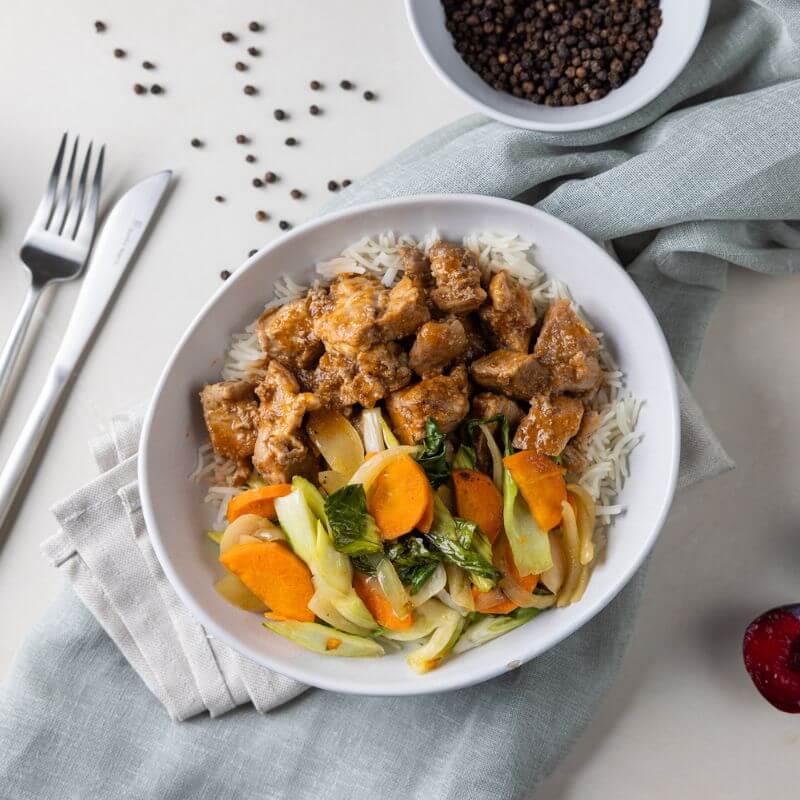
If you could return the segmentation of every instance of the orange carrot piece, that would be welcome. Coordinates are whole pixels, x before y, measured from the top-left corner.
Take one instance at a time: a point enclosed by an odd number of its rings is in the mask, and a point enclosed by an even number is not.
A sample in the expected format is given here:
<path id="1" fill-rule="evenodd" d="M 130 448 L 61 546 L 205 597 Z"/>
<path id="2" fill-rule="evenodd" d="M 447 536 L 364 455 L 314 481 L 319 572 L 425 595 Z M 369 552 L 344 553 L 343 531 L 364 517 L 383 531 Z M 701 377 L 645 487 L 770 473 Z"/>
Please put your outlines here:
<path id="1" fill-rule="evenodd" d="M 432 489 L 423 470 L 410 456 L 405 455 L 390 462 L 379 474 L 374 483 L 368 499 L 368 508 L 376 523 L 384 540 L 394 539 L 413 530 L 423 517 L 432 499 Z"/>
<path id="2" fill-rule="evenodd" d="M 471 591 L 476 610 L 485 614 L 507 614 L 519 607 L 499 591 L 494 589 L 487 592 L 480 592 L 473 586 Z"/>
<path id="3" fill-rule="evenodd" d="M 247 490 L 231 498 L 227 507 L 227 514 L 228 522 L 232 522 L 237 518 L 245 514 L 253 514 L 273 520 L 277 519 L 274 502 L 275 498 L 287 495 L 293 490 L 289 484 L 277 484 L 253 489 Z"/>
<path id="4" fill-rule="evenodd" d="M 519 573 L 513 558 L 513 553 L 506 537 L 502 537 L 495 545 L 494 551 L 496 555 L 495 560 L 495 566 L 503 566 L 512 580 L 526 591 L 531 592 L 535 589 L 538 583 L 539 576 L 534 573 L 523 577 Z"/>
<path id="5" fill-rule="evenodd" d="M 433 522 L 434 512 L 434 494 L 431 489 L 430 499 L 425 511 L 416 526 L 418 530 L 424 533 L 428 533 L 430 530 Z"/>
<path id="6" fill-rule="evenodd" d="M 567 500 L 566 485 L 563 475 L 565 471 L 549 458 L 530 450 L 525 450 L 504 458 L 503 463 L 510 472 L 541 530 L 548 531 L 560 524 L 562 517 L 562 502 Z"/>
<path id="7" fill-rule="evenodd" d="M 390 630 L 405 630 L 411 627 L 413 620 L 413 614 L 409 614 L 403 618 L 398 617 L 394 612 L 391 605 L 381 589 L 376 578 L 364 575 L 364 574 L 354 570 L 353 583 L 354 589 L 374 618 L 379 625 Z"/>
<path id="8" fill-rule="evenodd" d="M 496 540 L 502 530 L 503 498 L 490 477 L 476 470 L 468 469 L 459 469 L 452 472 L 457 516 L 476 524 L 492 543 Z"/>
<path id="9" fill-rule="evenodd" d="M 262 542 L 258 541 L 236 545 L 220 556 L 220 562 L 241 580 L 250 591 L 267 605 L 276 615 L 286 619 L 313 622 L 316 616 L 307 606 L 314 593 L 310 571 L 304 562 L 282 541 Z"/>

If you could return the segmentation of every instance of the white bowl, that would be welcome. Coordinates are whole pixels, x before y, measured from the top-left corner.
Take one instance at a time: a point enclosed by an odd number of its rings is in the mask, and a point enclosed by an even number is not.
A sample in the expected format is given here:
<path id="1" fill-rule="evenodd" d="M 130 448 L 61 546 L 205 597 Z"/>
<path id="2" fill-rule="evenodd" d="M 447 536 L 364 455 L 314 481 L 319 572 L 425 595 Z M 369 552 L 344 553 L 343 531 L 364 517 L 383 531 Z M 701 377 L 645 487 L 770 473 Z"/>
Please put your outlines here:
<path id="1" fill-rule="evenodd" d="M 709 13 L 710 0 L 661 0 L 663 22 L 650 53 L 637 74 L 619 88 L 612 91 L 603 99 L 583 105 L 564 108 L 538 105 L 492 88 L 467 66 L 454 48 L 450 33 L 446 30 L 444 11 L 440 0 L 406 0 L 407 15 L 416 40 L 426 59 L 441 79 L 484 113 L 498 120 L 514 126 L 541 131 L 573 131 L 594 128 L 615 121 L 640 109 L 662 92 L 679 74 L 688 62 L 699 42 Z"/>
<path id="2" fill-rule="evenodd" d="M 652 547 L 669 508 L 675 485 L 679 456 L 679 411 L 672 362 L 664 337 L 649 306 L 624 270 L 589 238 L 554 217 L 512 201 L 472 195 L 433 195 L 378 202 L 330 215 L 300 227 L 252 256 L 214 295 L 184 335 L 164 371 L 149 408 L 142 435 L 139 472 L 141 495 L 146 523 L 161 564 L 183 602 L 208 631 L 254 661 L 306 683 L 339 692 L 398 695 L 434 692 L 470 685 L 491 678 L 550 649 L 598 613 L 628 581 Z M 644 403 L 637 428 L 645 437 L 630 458 L 632 473 L 619 499 L 628 509 L 611 528 L 606 558 L 596 568 L 582 601 L 568 608 L 550 611 L 493 642 L 445 661 L 441 667 L 422 677 L 410 671 L 403 653 L 368 660 L 327 657 L 310 652 L 262 628 L 260 617 L 229 606 L 212 588 L 221 571 L 204 533 L 211 520 L 202 488 L 190 482 L 198 446 L 207 440 L 197 393 L 205 382 L 216 382 L 231 334 L 240 331 L 259 314 L 277 276 L 283 272 L 307 281 L 316 260 L 336 255 L 347 244 L 364 236 L 389 229 L 421 236 L 436 226 L 446 238 L 458 240 L 467 233 L 484 229 L 519 234 L 536 243 L 535 260 L 548 274 L 566 282 L 588 316 L 606 336 L 607 345 L 627 375 L 628 386 Z"/>

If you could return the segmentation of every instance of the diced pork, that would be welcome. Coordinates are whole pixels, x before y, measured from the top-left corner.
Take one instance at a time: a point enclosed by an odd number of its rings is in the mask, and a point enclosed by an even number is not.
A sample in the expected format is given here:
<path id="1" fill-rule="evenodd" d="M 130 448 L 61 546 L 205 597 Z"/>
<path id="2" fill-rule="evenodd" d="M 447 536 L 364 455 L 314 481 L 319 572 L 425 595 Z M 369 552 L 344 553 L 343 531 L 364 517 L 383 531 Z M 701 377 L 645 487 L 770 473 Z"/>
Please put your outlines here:
<path id="1" fill-rule="evenodd" d="M 502 414 L 506 417 L 512 434 L 525 415 L 523 409 L 513 400 L 506 396 L 483 391 L 472 398 L 471 411 L 471 417 L 479 419 L 487 419 Z"/>
<path id="2" fill-rule="evenodd" d="M 409 387 L 393 393 L 387 398 L 386 407 L 390 417 L 392 427 L 398 438 L 405 444 L 413 444 L 423 439 L 425 434 L 425 424 L 429 418 L 434 419 L 441 429 L 447 433 L 452 432 L 468 414 L 469 409 L 467 372 L 463 366 L 459 366 L 448 376 L 438 376 L 424 380 Z"/>
<path id="3" fill-rule="evenodd" d="M 320 401 L 314 394 L 300 391 L 300 386 L 291 372 L 277 361 L 273 360 L 268 365 L 265 376 L 255 390 L 259 400 L 257 435 L 252 463 L 268 483 L 288 483 L 294 475 L 299 475 L 316 479 L 318 464 L 302 426 L 305 413 L 320 408 Z"/>
<path id="4" fill-rule="evenodd" d="M 570 392 L 575 393 L 586 393 L 597 389 L 601 384 L 603 379 L 602 370 L 596 356 L 578 352 L 565 363 L 557 363 L 551 367 L 552 383 L 551 382 L 552 391 L 556 393 Z"/>
<path id="5" fill-rule="evenodd" d="M 530 412 L 520 423 L 513 440 L 514 447 L 524 450 L 533 450 L 543 455 L 552 456 L 560 455 L 571 438 L 578 432 L 584 412 L 584 408 L 580 400 L 565 396 L 549 397 L 545 395 L 538 395 L 532 398 Z"/>
<path id="6" fill-rule="evenodd" d="M 548 369 L 533 355 L 507 350 L 497 350 L 473 362 L 470 368 L 470 373 L 475 382 L 486 388 L 527 402 L 531 397 L 548 391 L 550 377 Z"/>
<path id="7" fill-rule="evenodd" d="M 491 348 L 484 335 L 479 321 L 476 314 L 467 314 L 459 317 L 466 334 L 468 342 L 468 348 L 464 355 L 464 361 L 470 363 L 489 352 Z"/>
<path id="8" fill-rule="evenodd" d="M 542 327 L 533 352 L 545 365 L 551 365 L 567 363 L 578 353 L 583 353 L 588 356 L 596 353 L 599 348 L 599 341 L 578 316 L 569 300 L 555 300 L 546 312 Z"/>
<path id="9" fill-rule="evenodd" d="M 493 275 L 488 287 L 489 301 L 480 308 L 480 317 L 491 333 L 496 346 L 527 353 L 529 349 L 532 331 L 536 321 L 536 315 L 530 293 L 521 285 L 517 279 L 504 270 Z"/>
<path id="10" fill-rule="evenodd" d="M 310 302 L 314 333 L 324 344 L 327 351 L 343 353 L 355 359 L 359 351 L 368 348 L 379 340 L 377 321 L 385 309 L 388 301 L 388 292 L 375 277 L 367 275 L 342 274 L 335 278 L 326 294 L 320 293 Z"/>
<path id="11" fill-rule="evenodd" d="M 425 290 L 415 282 L 411 276 L 405 276 L 389 291 L 385 309 L 377 321 L 381 339 L 385 341 L 394 341 L 411 335 L 422 325 L 430 319 L 430 311 L 427 304 Z"/>
<path id="12" fill-rule="evenodd" d="M 562 453 L 562 463 L 568 472 L 575 473 L 583 472 L 588 464 L 586 452 L 590 439 L 600 426 L 600 416 L 595 410 L 585 410 L 578 432 L 569 442 Z"/>
<path id="13" fill-rule="evenodd" d="M 463 325 L 458 318 L 451 316 L 438 321 L 427 322 L 419 328 L 409 355 L 409 365 L 420 377 L 427 378 L 440 374 L 453 363 L 462 359 L 467 351 L 469 344 Z"/>
<path id="14" fill-rule="evenodd" d="M 431 288 L 432 280 L 429 260 L 417 247 L 403 246 L 398 249 L 404 276 L 411 278 L 418 287 L 426 290 Z"/>
<path id="15" fill-rule="evenodd" d="M 225 474 L 224 479 L 232 485 L 242 484 L 247 478 L 251 470 L 250 458 L 253 454 L 256 440 L 256 429 L 258 405 L 253 385 L 248 382 L 240 381 L 227 381 L 206 385 L 200 394 L 204 418 L 213 451 L 218 455 L 231 461 L 234 466 L 233 472 Z"/>
<path id="16" fill-rule="evenodd" d="M 313 331 L 309 297 L 306 296 L 290 302 L 276 309 L 265 311 L 257 321 L 256 328 L 260 345 L 269 359 L 275 359 L 290 369 L 312 368 L 323 352 L 323 344 Z"/>
<path id="17" fill-rule="evenodd" d="M 372 408 L 391 392 L 402 388 L 411 381 L 412 375 L 409 369 L 407 356 L 397 343 L 392 342 L 385 344 L 379 344 L 358 354 L 355 359 L 340 353 L 324 353 L 310 381 L 314 391 L 324 406 L 337 408 L 345 408 L 357 403 L 367 408 Z"/>
<path id="18" fill-rule="evenodd" d="M 431 270 L 435 285 L 431 293 L 431 297 L 436 306 L 444 312 L 462 314 L 478 309 L 486 298 L 486 293 L 481 284 L 481 273 L 474 254 L 462 247 L 443 242 L 436 242 L 429 251 Z"/>

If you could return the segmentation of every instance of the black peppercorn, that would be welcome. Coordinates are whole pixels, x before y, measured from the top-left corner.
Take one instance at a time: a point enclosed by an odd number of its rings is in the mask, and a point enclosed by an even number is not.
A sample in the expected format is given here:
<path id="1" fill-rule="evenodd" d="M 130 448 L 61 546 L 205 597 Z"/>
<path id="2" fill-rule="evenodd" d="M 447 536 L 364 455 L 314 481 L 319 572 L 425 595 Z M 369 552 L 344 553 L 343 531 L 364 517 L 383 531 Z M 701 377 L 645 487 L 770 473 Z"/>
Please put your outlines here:
<path id="1" fill-rule="evenodd" d="M 249 142 L 249 138 L 245 135 L 240 133 L 236 135 L 235 139 L 236 143 L 241 144 L 245 144 Z"/>
<path id="2" fill-rule="evenodd" d="M 227 43 L 236 41 L 237 37 L 231 32 L 223 32 L 221 35 L 222 40 Z"/>
<path id="3" fill-rule="evenodd" d="M 155 69 L 155 64 L 150 61 L 146 60 L 142 62 L 142 68 L 146 70 L 150 70 Z"/>
<path id="4" fill-rule="evenodd" d="M 247 154 L 245 157 L 245 161 L 248 163 L 254 163 L 256 160 L 256 156 L 252 154 Z"/>
<path id="5" fill-rule="evenodd" d="M 273 115 L 276 120 L 281 121 L 287 118 L 286 112 L 279 108 L 274 110 Z"/>
<path id="6" fill-rule="evenodd" d="M 245 71 L 249 68 L 247 66 L 244 62 L 238 61 L 234 64 L 236 70 L 242 72 L 240 71 Z"/>
<path id="7" fill-rule="evenodd" d="M 334 192 L 339 190 L 339 185 L 335 180 L 331 180 L 327 182 L 327 187 L 329 191 Z"/>
<path id="8" fill-rule="evenodd" d="M 133 90 L 137 95 L 141 95 L 146 93 L 147 91 L 146 87 L 139 83 L 135 83 L 133 86 Z"/>
<path id="9" fill-rule="evenodd" d="M 257 249 L 251 249 L 248 253 L 248 257 L 251 257 L 255 255 L 258 251 Z"/>
<path id="10" fill-rule="evenodd" d="M 263 187 L 264 186 L 264 182 L 261 178 L 257 177 L 256 177 L 252 179 L 252 183 L 254 187 L 259 188 Z"/>
<path id="11" fill-rule="evenodd" d="M 263 28 L 259 22 L 255 21 L 251 21 L 248 26 L 249 30 L 252 32 L 260 32 Z"/>
<path id="12" fill-rule="evenodd" d="M 220 203 L 224 202 L 225 198 L 221 195 L 216 195 L 214 198 L 215 202 Z"/>
<path id="13" fill-rule="evenodd" d="M 291 226 L 289 222 L 285 220 L 280 220 L 279 223 L 279 228 L 284 231 L 285 231 L 291 228 Z"/>
<path id="14" fill-rule="evenodd" d="M 321 111 L 320 107 L 314 104 L 312 104 L 309 108 L 309 113 L 314 116 L 318 115 L 322 112 Z"/>
<path id="15" fill-rule="evenodd" d="M 198 138 L 193 138 L 190 143 L 192 147 L 197 148 L 199 148 L 203 146 L 203 142 Z"/>
<path id="16" fill-rule="evenodd" d="M 124 58 L 126 55 L 126 51 L 120 48 L 115 48 L 113 52 L 114 57 L 119 58 Z"/>
<path id="17" fill-rule="evenodd" d="M 353 89 L 354 85 L 351 81 L 347 80 L 342 80 L 339 85 L 343 89 L 348 91 Z"/>
<path id="18" fill-rule="evenodd" d="M 295 188 L 290 191 L 290 196 L 294 199 L 301 199 L 304 195 L 302 191 L 298 189 Z"/>
<path id="19" fill-rule="evenodd" d="M 150 88 L 151 93 L 154 94 L 158 95 L 163 94 L 164 90 L 162 86 L 158 84 L 153 84 Z"/>
<path id="20" fill-rule="evenodd" d="M 256 220 L 261 221 L 265 221 L 269 218 L 268 214 L 264 211 L 263 210 L 260 210 L 256 211 L 255 216 Z"/>
<path id="21" fill-rule="evenodd" d="M 285 141 L 285 145 L 292 147 L 297 145 L 298 143 L 297 139 L 294 137 L 288 137 Z"/>
<path id="22" fill-rule="evenodd" d="M 346 179 L 342 181 L 342 187 L 345 188 L 349 187 L 352 183 L 351 179 Z"/>
<path id="23" fill-rule="evenodd" d="M 258 48 L 254 47 L 249 47 L 247 50 L 248 54 L 253 57 L 257 57 L 260 56 L 260 51 Z"/>
<path id="24" fill-rule="evenodd" d="M 322 84 L 318 81 L 316 80 L 312 80 L 309 85 L 312 90 L 316 91 L 321 89 L 322 88 Z"/>
<path id="25" fill-rule="evenodd" d="M 94 22 L 94 26 L 97 33 L 102 33 L 106 31 L 107 27 L 105 23 L 99 20 Z"/>
<path id="26" fill-rule="evenodd" d="M 367 101 L 371 101 L 375 99 L 376 95 L 371 91 L 368 90 L 363 93 L 363 98 Z"/>
<path id="27" fill-rule="evenodd" d="M 257 90 L 255 86 L 249 84 L 244 86 L 243 90 L 245 94 L 251 96 L 256 94 Z"/>
<path id="28" fill-rule="evenodd" d="M 220 273 L 220 278 L 224 281 L 230 278 L 231 274 L 232 274 L 229 270 L 225 269 L 227 270 L 222 270 Z"/>
<path id="29" fill-rule="evenodd" d="M 278 180 L 278 176 L 273 171 L 269 171 L 265 174 L 264 178 L 267 183 L 273 183 Z"/>

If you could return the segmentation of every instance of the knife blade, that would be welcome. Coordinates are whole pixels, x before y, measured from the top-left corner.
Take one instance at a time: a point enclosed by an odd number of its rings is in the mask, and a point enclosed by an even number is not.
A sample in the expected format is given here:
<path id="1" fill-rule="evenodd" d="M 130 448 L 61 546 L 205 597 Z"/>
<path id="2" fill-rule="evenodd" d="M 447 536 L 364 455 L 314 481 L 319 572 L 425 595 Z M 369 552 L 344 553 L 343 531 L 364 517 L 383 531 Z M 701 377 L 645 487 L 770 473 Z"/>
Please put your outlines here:
<path id="1" fill-rule="evenodd" d="M 117 201 L 105 222 L 93 249 L 79 295 L 61 344 L 46 378 L 44 386 L 0 475 L 0 530 L 4 526 L 15 497 L 32 463 L 63 393 L 135 254 L 152 220 L 171 179 L 172 171 L 164 171 L 144 179 L 129 190 Z"/>

